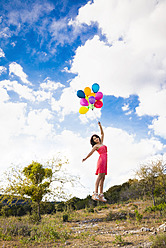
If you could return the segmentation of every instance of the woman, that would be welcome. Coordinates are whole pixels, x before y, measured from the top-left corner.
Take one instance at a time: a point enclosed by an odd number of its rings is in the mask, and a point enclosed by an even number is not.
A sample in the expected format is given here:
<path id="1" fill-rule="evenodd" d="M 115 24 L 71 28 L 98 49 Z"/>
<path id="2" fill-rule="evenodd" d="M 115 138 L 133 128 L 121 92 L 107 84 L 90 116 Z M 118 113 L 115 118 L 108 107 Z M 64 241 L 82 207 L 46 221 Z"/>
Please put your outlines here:
<path id="1" fill-rule="evenodd" d="M 100 154 L 97 164 L 96 175 L 98 175 L 95 185 L 95 191 L 93 192 L 92 199 L 104 202 L 108 201 L 104 198 L 103 192 L 103 188 L 105 177 L 106 174 L 107 176 L 107 147 L 103 144 L 104 134 L 100 121 L 98 124 L 100 128 L 101 133 L 101 137 L 95 134 L 91 136 L 90 142 L 92 146 L 92 150 L 91 151 L 82 161 L 83 162 L 88 158 L 96 151 Z M 100 188 L 100 195 L 98 192 L 98 188 Z"/>

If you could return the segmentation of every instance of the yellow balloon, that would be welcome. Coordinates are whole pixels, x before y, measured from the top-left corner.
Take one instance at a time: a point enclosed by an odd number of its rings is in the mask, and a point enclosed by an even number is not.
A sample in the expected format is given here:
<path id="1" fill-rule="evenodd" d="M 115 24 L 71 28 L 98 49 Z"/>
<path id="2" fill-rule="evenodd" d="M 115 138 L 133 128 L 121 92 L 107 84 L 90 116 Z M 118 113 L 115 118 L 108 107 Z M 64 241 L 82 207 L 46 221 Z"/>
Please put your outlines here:
<path id="1" fill-rule="evenodd" d="M 89 109 L 87 107 L 83 106 L 81 108 L 80 106 L 79 113 L 82 114 L 86 114 L 87 113 Z"/>
<path id="2" fill-rule="evenodd" d="M 84 90 L 85 95 L 88 96 L 91 94 L 91 89 L 88 87 L 87 86 Z"/>

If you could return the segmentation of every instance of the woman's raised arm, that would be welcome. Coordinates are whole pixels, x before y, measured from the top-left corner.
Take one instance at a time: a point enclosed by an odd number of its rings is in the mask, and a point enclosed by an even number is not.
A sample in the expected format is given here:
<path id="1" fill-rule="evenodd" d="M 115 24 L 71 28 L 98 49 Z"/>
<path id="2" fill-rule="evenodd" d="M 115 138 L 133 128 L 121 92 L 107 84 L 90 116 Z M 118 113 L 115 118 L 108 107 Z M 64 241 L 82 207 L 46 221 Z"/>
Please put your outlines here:
<path id="1" fill-rule="evenodd" d="M 101 138 L 101 143 L 103 143 L 104 138 L 104 134 L 103 129 L 100 122 L 98 122 L 99 128 L 100 126 Z"/>

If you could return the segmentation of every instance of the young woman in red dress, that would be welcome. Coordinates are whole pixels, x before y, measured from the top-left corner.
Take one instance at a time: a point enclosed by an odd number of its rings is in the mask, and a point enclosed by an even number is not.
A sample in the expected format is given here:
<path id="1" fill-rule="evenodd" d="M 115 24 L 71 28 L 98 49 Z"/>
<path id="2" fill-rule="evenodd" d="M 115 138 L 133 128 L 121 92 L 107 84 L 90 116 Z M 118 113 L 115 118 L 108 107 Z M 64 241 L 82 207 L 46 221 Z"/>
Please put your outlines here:
<path id="1" fill-rule="evenodd" d="M 99 128 L 100 126 L 101 137 L 95 134 L 91 137 L 90 142 L 92 146 L 92 150 L 91 151 L 82 161 L 83 162 L 88 158 L 96 151 L 100 154 L 97 164 L 96 175 L 98 175 L 95 185 L 95 191 L 93 192 L 92 199 L 104 202 L 108 201 L 104 198 L 103 192 L 103 188 L 105 177 L 106 174 L 107 176 L 107 148 L 103 143 L 104 138 L 104 134 L 103 129 L 100 122 L 98 122 Z M 98 193 L 98 188 L 100 188 L 100 193 Z"/>

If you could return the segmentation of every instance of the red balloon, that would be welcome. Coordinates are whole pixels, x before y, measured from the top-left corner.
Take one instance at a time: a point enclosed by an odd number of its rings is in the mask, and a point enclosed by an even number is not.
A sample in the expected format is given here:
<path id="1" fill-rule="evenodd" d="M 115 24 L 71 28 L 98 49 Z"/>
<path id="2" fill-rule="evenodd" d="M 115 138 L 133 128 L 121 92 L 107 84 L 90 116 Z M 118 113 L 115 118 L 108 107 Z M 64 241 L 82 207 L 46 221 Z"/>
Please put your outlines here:
<path id="1" fill-rule="evenodd" d="M 99 108 L 101 108 L 103 106 L 103 102 L 99 100 L 98 100 L 94 103 L 94 107 Z"/>

